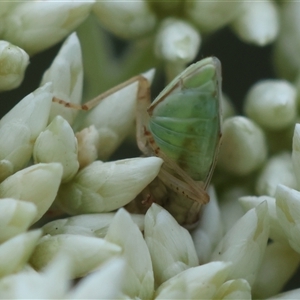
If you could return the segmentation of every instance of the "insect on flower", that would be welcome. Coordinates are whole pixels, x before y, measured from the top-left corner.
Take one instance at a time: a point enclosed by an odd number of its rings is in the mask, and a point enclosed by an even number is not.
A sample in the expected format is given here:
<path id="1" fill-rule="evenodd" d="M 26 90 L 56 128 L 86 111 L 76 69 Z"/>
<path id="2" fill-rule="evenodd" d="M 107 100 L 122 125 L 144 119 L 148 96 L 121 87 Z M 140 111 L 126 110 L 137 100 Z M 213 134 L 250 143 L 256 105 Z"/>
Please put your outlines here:
<path id="1" fill-rule="evenodd" d="M 126 207 L 131 212 L 144 213 L 154 201 L 167 209 L 177 220 L 181 224 L 188 226 L 197 222 L 202 205 L 209 201 L 209 197 L 206 191 L 213 173 L 220 143 L 221 131 L 220 101 L 221 95 L 221 65 L 218 59 L 214 57 L 209 57 L 190 66 L 175 78 L 158 96 L 151 104 L 150 97 L 150 84 L 146 78 L 141 75 L 135 77 L 110 90 L 81 106 L 70 103 L 54 98 L 53 101 L 67 106 L 84 110 L 89 110 L 109 95 L 122 88 L 136 81 L 139 83 L 137 99 L 137 111 L 136 118 L 137 128 L 136 132 L 138 146 L 145 156 L 157 156 L 163 159 L 164 163 L 158 176 L 149 186 Z"/>

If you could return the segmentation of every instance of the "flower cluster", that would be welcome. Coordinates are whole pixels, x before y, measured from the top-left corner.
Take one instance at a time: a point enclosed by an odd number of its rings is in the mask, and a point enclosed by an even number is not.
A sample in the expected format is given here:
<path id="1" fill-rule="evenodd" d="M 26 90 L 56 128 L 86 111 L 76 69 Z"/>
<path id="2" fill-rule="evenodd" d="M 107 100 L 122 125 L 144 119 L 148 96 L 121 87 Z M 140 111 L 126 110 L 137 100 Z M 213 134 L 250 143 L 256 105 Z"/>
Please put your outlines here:
<path id="1" fill-rule="evenodd" d="M 300 288 L 283 292 L 286 284 L 296 271 L 300 262 L 300 127 L 297 123 L 299 116 L 300 62 L 298 56 L 300 41 L 299 17 L 300 4 L 296 2 L 274 1 L 173 1 L 155 2 L 146 0 L 109 2 L 81 1 L 33 1 L 0 3 L 0 91 L 15 89 L 22 81 L 31 56 L 66 38 L 51 65 L 41 78 L 40 87 L 25 97 L 0 120 L 0 299 L 295 299 L 300 298 Z M 149 191 L 164 162 L 160 157 L 137 157 L 109 161 L 110 157 L 134 131 L 139 87 L 137 81 L 111 91 L 104 99 L 86 104 L 90 111 L 80 113 L 83 92 L 87 95 L 96 93 L 99 83 L 106 87 L 146 66 L 156 66 L 161 59 L 164 63 L 166 75 L 170 79 L 195 58 L 208 36 L 224 26 L 229 26 L 242 41 L 260 46 L 274 42 L 273 62 L 279 77 L 261 80 L 250 86 L 244 100 L 243 115 L 237 115 L 230 99 L 225 94 L 222 100 L 222 142 L 211 186 L 208 190 L 210 202 L 203 207 L 197 224 L 188 231 L 165 208 L 153 203 L 144 214 L 128 213 L 128 204 L 145 190 Z M 95 18 L 112 33 L 128 40 L 128 51 L 120 62 L 108 54 L 111 50 L 107 35 L 95 22 Z M 151 83 L 154 77 L 154 69 L 142 74 Z M 84 77 L 89 82 L 84 89 Z"/>

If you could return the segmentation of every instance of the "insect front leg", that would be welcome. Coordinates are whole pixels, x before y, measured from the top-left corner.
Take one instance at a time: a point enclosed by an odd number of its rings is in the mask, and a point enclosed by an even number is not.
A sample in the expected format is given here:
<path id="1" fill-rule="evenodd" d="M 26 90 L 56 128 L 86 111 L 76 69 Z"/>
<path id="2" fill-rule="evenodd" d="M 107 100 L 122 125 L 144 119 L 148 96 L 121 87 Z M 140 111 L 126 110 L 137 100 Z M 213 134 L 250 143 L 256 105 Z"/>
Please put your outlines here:
<path id="1" fill-rule="evenodd" d="M 122 83 L 97 96 L 94 98 L 83 104 L 77 104 L 65 101 L 56 97 L 53 97 L 52 101 L 56 103 L 58 103 L 64 106 L 64 107 L 71 108 L 78 110 L 82 110 L 87 111 L 93 108 L 99 104 L 104 99 L 118 91 L 135 82 L 138 82 L 138 93 L 137 98 L 144 98 L 145 90 L 149 91 L 150 89 L 150 84 L 148 80 L 144 77 L 141 75 L 137 75 Z M 149 97 L 150 100 L 150 94 L 148 97 Z"/>

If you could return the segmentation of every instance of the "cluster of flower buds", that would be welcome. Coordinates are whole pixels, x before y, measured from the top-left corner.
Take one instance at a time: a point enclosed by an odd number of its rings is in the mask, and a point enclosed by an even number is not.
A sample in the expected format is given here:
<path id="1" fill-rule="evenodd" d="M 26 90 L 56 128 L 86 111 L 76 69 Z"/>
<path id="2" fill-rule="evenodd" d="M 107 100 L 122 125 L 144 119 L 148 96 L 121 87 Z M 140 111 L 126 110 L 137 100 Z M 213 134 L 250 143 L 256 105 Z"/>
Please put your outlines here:
<path id="1" fill-rule="evenodd" d="M 48 48 L 66 38 L 50 67 L 45 72 L 37 89 L 25 97 L 0 120 L 0 298 L 7 299 L 268 299 L 300 299 L 300 288 L 281 293 L 300 264 L 300 127 L 298 123 L 300 76 L 299 46 L 300 42 L 299 3 L 288 1 L 147 1 L 30 1 L 0 3 L 0 91 L 10 90 L 20 85 L 29 62 L 29 57 Z M 164 161 L 158 157 L 140 157 L 107 161 L 124 140 L 132 134 L 135 124 L 138 83 L 134 82 L 112 93 L 90 111 L 79 113 L 83 91 L 87 95 L 97 92 L 101 83 L 104 87 L 111 86 L 121 79 L 140 73 L 141 68 L 157 66 L 158 61 L 163 60 L 167 78 L 171 79 L 196 57 L 207 36 L 228 25 L 242 41 L 260 46 L 274 42 L 275 54 L 273 60 L 279 75 L 279 79 L 264 79 L 250 86 L 244 100 L 243 115 L 237 115 L 229 98 L 225 94 L 222 100 L 223 129 L 222 140 L 215 173 L 212 180 L 214 187 L 209 188 L 210 201 L 203 209 L 198 223 L 189 231 L 178 223 L 170 213 L 154 202 L 145 214 L 131 214 L 124 208 L 157 177 Z M 105 33 L 99 29 L 95 19 L 116 36 L 129 40 L 129 46 L 121 61 L 115 62 Z M 150 83 L 154 79 L 154 70 L 142 74 Z M 86 92 L 83 87 L 84 72 L 89 84 Z M 74 286 L 70 280 L 80 278 Z M 77 34 L 72 32 L 82 23 Z"/>

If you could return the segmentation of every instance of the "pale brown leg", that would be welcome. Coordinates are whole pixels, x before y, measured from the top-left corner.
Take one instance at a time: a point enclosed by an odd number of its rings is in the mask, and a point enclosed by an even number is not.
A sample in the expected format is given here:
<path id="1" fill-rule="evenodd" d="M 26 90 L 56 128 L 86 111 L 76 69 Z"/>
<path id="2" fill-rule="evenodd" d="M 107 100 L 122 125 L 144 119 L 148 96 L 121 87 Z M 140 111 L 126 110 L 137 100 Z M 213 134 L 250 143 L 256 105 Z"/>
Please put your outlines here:
<path id="1" fill-rule="evenodd" d="M 83 110 L 87 111 L 91 109 L 100 103 L 101 101 L 117 91 L 137 81 L 139 85 L 138 90 L 138 98 L 140 93 L 142 97 L 144 92 L 139 90 L 141 90 L 141 86 L 145 86 L 144 80 L 148 83 L 147 87 L 151 86 L 150 85 L 147 79 L 141 75 L 138 75 L 116 86 L 101 94 L 87 102 L 83 104 L 76 104 L 59 99 L 55 97 L 53 97 L 52 101 L 60 104 L 66 107 L 73 108 L 79 110 Z M 150 95 L 149 98 L 150 100 Z"/>

